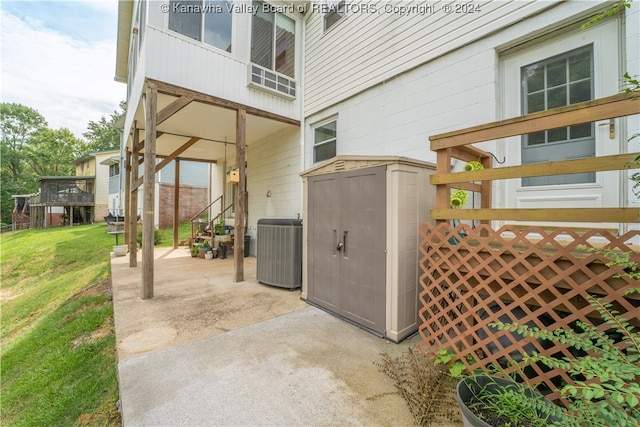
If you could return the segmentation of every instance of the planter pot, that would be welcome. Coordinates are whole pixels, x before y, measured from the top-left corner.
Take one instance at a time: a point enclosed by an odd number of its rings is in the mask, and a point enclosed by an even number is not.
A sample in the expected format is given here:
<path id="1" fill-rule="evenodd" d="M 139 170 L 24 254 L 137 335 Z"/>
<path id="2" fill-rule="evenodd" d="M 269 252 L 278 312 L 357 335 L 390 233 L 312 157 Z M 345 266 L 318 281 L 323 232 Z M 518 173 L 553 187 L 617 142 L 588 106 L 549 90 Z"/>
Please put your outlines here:
<path id="1" fill-rule="evenodd" d="M 211 251 L 209 251 L 205 253 L 205 259 L 213 259 L 214 255 L 213 257 L 213 252 Z"/>
<path id="2" fill-rule="evenodd" d="M 209 247 L 200 247 L 199 249 L 198 247 L 199 254 L 199 258 L 203 258 L 204 259 L 207 252 L 211 251 L 211 248 Z"/>
<path id="3" fill-rule="evenodd" d="M 127 255 L 128 249 L 128 245 L 114 245 L 113 248 L 114 255 L 118 257 Z"/>
<path id="4" fill-rule="evenodd" d="M 486 387 L 486 391 L 490 393 L 499 393 L 500 390 L 509 389 L 516 390 L 520 388 L 524 388 L 524 394 L 531 399 L 545 399 L 549 404 L 553 404 L 538 392 L 509 379 L 484 375 L 476 376 L 465 378 L 458 382 L 456 389 L 457 397 L 461 412 L 464 427 L 494 427 L 478 417 L 467 405 L 473 401 L 477 393 L 482 389 Z M 544 418 L 545 414 L 539 413 L 540 418 Z M 553 422 L 550 418 L 549 423 Z"/>
<path id="5" fill-rule="evenodd" d="M 229 234 L 225 234 L 221 235 L 215 235 L 214 240 L 220 243 L 227 243 L 231 241 L 231 235 Z"/>

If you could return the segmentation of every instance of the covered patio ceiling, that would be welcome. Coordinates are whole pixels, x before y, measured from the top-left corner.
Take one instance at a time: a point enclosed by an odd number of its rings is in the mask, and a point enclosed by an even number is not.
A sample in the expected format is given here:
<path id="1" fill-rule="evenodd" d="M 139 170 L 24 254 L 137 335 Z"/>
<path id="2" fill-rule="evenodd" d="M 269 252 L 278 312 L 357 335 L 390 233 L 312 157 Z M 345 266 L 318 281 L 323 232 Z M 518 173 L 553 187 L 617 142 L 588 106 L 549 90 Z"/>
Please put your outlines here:
<path id="1" fill-rule="evenodd" d="M 211 104 L 197 100 L 187 101 L 185 97 L 159 92 L 157 99 L 158 117 L 165 111 L 172 113 L 157 124 L 156 157 L 168 157 L 194 137 L 201 138 L 179 155 L 180 159 L 211 162 L 222 161 L 225 157 L 225 145 L 229 145 L 226 151 L 227 159 L 233 159 L 236 134 L 236 110 Z M 290 127 L 298 127 L 293 124 L 255 115 L 248 110 L 246 124 L 246 145 L 249 146 L 270 135 Z M 139 135 L 139 140 L 143 141 L 145 137 L 145 120 L 144 101 L 142 97 L 138 104 L 134 118 Z M 131 150 L 132 138 L 127 141 L 127 151 Z"/>

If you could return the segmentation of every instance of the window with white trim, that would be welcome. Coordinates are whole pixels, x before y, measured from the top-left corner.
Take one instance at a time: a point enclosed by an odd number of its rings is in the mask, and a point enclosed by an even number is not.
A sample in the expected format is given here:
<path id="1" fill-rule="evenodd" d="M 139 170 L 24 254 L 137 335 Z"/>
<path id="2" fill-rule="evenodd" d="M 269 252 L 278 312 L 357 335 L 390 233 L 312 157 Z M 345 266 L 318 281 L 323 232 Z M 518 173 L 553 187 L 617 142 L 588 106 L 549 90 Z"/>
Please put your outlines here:
<path id="1" fill-rule="evenodd" d="M 593 99 L 593 45 L 588 45 L 532 64 L 521 68 L 522 114 L 526 114 L 564 106 Z M 595 156 L 595 130 L 593 122 L 522 135 L 522 164 L 541 163 L 560 159 Z M 526 186 L 570 184 L 595 182 L 595 173 L 581 173 L 583 174 L 560 175 L 548 177 L 522 178 L 522 184 Z"/>
<path id="2" fill-rule="evenodd" d="M 118 163 L 116 163 L 109 166 L 109 177 L 111 177 L 118 176 L 120 173 L 120 164 Z"/>
<path id="3" fill-rule="evenodd" d="M 254 1 L 253 4 L 256 11 L 253 17 L 252 24 L 251 55 L 251 62 L 267 69 L 284 75 L 293 78 L 295 77 L 295 20 L 281 13 L 273 12 L 264 7 L 264 3 L 259 1 Z"/>
<path id="4" fill-rule="evenodd" d="M 168 14 L 168 28 L 187 37 L 200 41 L 230 53 L 232 49 L 232 0 L 170 0 Z"/>
<path id="5" fill-rule="evenodd" d="M 326 0 L 326 5 L 329 11 L 324 15 L 324 31 L 327 31 L 329 29 L 339 21 L 346 15 L 345 10 L 345 0 Z"/>
<path id="6" fill-rule="evenodd" d="M 337 120 L 332 121 L 316 127 L 313 129 L 314 136 L 313 159 L 314 163 L 326 160 L 336 156 L 337 134 Z"/>

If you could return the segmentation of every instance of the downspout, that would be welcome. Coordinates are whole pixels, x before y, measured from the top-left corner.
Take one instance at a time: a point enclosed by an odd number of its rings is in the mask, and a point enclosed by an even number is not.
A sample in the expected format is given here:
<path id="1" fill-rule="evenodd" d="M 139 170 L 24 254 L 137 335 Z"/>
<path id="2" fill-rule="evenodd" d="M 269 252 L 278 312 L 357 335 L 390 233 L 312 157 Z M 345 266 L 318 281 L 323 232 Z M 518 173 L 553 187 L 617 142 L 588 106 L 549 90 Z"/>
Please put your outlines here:
<path id="1" fill-rule="evenodd" d="M 305 155 L 305 136 L 306 132 L 305 99 L 305 79 L 306 35 L 306 24 L 312 13 L 308 10 L 307 10 L 302 20 L 301 33 L 301 46 L 300 55 L 301 59 L 300 66 L 300 85 L 303 90 L 299 91 L 300 113 L 300 157 L 302 170 L 306 170 Z M 299 207 L 298 218 L 303 218 L 304 189 L 303 185 L 300 189 L 299 200 Z"/>

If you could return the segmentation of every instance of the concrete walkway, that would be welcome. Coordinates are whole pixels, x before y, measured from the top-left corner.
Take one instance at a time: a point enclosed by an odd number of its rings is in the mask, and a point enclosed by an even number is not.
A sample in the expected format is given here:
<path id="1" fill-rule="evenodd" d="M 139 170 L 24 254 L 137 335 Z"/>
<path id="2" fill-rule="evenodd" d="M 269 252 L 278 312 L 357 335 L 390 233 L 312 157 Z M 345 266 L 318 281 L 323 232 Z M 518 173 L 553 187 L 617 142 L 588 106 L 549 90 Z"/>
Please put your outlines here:
<path id="1" fill-rule="evenodd" d="M 403 400 L 396 395 L 377 396 L 394 390 L 391 382 L 374 363 L 380 361 L 380 352 L 399 356 L 418 341 L 416 337 L 399 344 L 389 343 L 301 301 L 299 292 L 264 285 L 255 281 L 255 258 L 245 258 L 245 282 L 233 283 L 233 260 L 191 258 L 187 248 L 156 249 L 154 299 L 141 300 L 141 267 L 128 268 L 128 257 L 112 258 L 113 292 L 122 414 L 125 426 L 282 426 L 351 425 L 384 426 L 413 425 L 413 420 Z"/>

